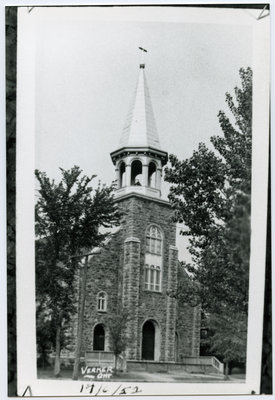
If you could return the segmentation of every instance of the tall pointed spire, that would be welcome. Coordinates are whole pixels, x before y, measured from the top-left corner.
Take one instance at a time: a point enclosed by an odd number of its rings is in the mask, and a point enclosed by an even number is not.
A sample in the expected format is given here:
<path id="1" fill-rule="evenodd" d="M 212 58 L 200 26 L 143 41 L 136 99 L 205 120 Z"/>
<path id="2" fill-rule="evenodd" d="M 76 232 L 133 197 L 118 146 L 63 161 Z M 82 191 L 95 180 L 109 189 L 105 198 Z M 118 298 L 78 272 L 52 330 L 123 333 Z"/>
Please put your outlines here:
<path id="1" fill-rule="evenodd" d="M 118 149 L 111 153 L 111 157 L 113 162 L 116 167 L 117 185 L 116 198 L 122 197 L 134 194 L 154 198 L 161 198 L 161 184 L 162 168 L 167 162 L 168 156 L 167 152 L 161 150 L 161 148 L 156 126 L 151 100 L 145 74 L 145 65 L 143 62 L 140 66 L 138 81 L 134 96 L 120 140 Z M 141 48 L 145 52 L 146 50 Z"/>
<path id="2" fill-rule="evenodd" d="M 133 100 L 132 102 L 127 116 L 125 125 L 121 136 L 119 146 L 124 147 L 134 146 L 141 147 L 149 147 L 160 150 L 161 149 L 157 130 L 153 110 L 145 73 L 145 64 L 140 64 L 140 68 L 139 77 Z"/>

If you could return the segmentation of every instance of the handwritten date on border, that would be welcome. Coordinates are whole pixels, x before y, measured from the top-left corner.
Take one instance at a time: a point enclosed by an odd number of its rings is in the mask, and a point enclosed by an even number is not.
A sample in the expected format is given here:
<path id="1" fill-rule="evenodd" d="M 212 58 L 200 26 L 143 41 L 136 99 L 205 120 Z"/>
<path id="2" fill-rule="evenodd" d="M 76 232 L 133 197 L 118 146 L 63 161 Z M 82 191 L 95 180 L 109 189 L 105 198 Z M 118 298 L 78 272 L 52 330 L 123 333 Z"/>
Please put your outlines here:
<path id="1" fill-rule="evenodd" d="M 108 388 L 108 385 L 100 385 L 99 388 L 96 384 L 92 383 L 88 383 L 90 384 L 82 384 L 80 389 L 80 393 L 96 396 L 104 395 L 109 396 L 133 395 L 136 394 L 140 393 L 143 391 L 137 386 L 128 386 L 120 384 L 115 390 Z"/>

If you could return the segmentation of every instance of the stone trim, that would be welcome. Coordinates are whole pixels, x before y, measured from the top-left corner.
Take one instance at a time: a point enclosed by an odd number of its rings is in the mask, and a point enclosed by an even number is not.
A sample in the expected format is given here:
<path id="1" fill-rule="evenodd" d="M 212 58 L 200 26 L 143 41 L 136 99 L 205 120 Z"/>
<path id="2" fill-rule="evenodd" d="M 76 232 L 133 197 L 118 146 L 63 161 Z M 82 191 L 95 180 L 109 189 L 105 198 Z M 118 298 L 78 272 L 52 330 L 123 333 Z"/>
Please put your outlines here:
<path id="1" fill-rule="evenodd" d="M 131 192 L 119 197 L 115 198 L 115 201 L 116 203 L 120 201 L 134 196 L 135 197 L 141 198 L 144 199 L 152 201 L 150 202 L 155 202 L 160 203 L 169 207 L 170 209 L 171 205 L 169 202 L 169 201 L 161 199 L 156 197 L 152 197 L 142 194 L 134 192 Z"/>
<path id="2" fill-rule="evenodd" d="M 129 237 L 125 239 L 124 243 L 133 242 L 140 243 L 141 242 L 139 238 L 133 237 Z"/>
<path id="3" fill-rule="evenodd" d="M 176 320 L 176 315 L 177 305 L 175 299 L 168 296 L 167 300 L 166 311 L 166 323 L 165 346 L 165 361 L 174 361 L 175 351 L 175 342 Z M 169 250 L 168 273 L 168 288 L 167 286 L 168 291 L 174 288 L 177 283 L 177 249 L 175 245 L 169 245 Z"/>
<path id="4" fill-rule="evenodd" d="M 125 350 L 128 359 L 137 359 L 137 338 L 135 334 L 138 330 L 138 314 L 139 296 L 140 274 L 140 239 L 133 237 L 128 237 L 124 242 L 124 256 L 123 269 L 122 292 L 122 304 L 125 309 L 131 314 L 131 318 L 126 329 L 126 333 L 128 334 L 131 341 L 132 347 Z"/>

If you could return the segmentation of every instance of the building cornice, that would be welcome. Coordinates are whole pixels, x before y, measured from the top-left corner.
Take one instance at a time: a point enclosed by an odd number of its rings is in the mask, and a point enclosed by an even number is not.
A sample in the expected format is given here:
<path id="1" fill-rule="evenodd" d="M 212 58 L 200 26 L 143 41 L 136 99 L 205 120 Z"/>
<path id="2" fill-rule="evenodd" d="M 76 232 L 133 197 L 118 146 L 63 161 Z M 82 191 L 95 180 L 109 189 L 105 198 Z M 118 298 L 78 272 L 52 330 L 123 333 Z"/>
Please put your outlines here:
<path id="1" fill-rule="evenodd" d="M 131 192 L 114 199 L 115 202 L 117 203 L 123 200 L 133 197 L 135 197 L 150 201 L 151 202 L 155 202 L 164 205 L 168 207 L 171 207 L 171 205 L 169 201 L 163 199 L 157 198 L 134 192 Z"/>
<path id="2" fill-rule="evenodd" d="M 147 155 L 153 155 L 157 156 L 161 159 L 162 165 L 166 164 L 168 160 L 168 153 L 164 151 L 150 147 L 140 147 L 136 146 L 134 147 L 122 147 L 117 150 L 113 151 L 110 155 L 114 164 L 115 164 L 117 159 L 130 155 L 136 154 L 136 155 L 140 154 Z"/>

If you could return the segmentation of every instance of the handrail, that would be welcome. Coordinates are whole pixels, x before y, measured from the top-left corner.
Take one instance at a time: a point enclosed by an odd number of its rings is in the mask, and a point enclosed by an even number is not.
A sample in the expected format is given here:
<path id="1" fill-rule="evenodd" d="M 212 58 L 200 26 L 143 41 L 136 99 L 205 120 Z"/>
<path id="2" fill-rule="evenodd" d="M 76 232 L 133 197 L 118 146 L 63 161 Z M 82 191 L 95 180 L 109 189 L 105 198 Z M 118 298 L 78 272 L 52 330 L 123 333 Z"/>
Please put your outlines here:
<path id="1" fill-rule="evenodd" d="M 218 360 L 215 356 L 201 356 L 199 357 L 183 357 L 183 362 L 187 362 L 194 365 L 211 365 L 217 370 L 222 373 L 223 373 L 224 368 L 224 364 Z"/>
<path id="2" fill-rule="evenodd" d="M 212 356 L 212 365 L 221 372 L 223 372 L 224 368 L 224 364 L 218 360 L 215 356 Z"/>
<path id="3" fill-rule="evenodd" d="M 104 364 L 109 363 L 113 363 L 114 361 L 114 353 L 109 351 L 87 351 L 89 352 L 85 352 L 85 359 L 86 363 L 102 363 Z"/>

